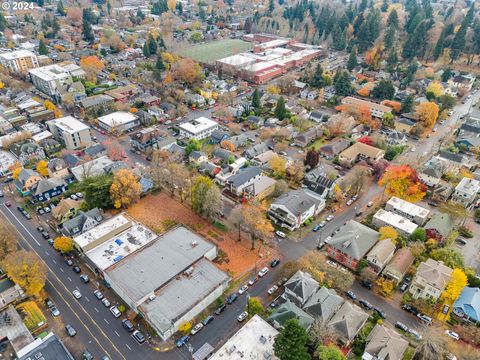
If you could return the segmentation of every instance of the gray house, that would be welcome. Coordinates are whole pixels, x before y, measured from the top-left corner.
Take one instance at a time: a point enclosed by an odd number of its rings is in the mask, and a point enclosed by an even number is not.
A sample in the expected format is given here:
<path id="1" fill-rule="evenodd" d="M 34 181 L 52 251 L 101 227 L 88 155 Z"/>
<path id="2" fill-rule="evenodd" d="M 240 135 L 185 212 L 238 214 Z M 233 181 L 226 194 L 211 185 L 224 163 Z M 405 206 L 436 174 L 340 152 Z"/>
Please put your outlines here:
<path id="1" fill-rule="evenodd" d="M 66 236 L 72 237 L 83 233 L 98 225 L 103 219 L 100 209 L 95 208 L 86 212 L 78 211 L 77 215 L 71 219 L 61 224 L 62 227 L 61 232 Z"/>

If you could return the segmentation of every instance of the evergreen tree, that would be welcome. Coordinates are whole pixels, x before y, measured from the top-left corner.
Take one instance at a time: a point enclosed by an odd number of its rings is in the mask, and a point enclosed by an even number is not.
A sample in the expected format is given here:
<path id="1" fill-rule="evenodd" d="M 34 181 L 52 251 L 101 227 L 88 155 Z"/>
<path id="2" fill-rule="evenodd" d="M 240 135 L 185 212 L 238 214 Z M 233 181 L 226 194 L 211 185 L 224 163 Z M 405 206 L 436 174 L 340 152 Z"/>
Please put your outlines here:
<path id="1" fill-rule="evenodd" d="M 437 60 L 442 54 L 444 49 L 445 35 L 445 29 L 442 31 L 434 49 L 433 56 L 434 60 Z"/>
<path id="2" fill-rule="evenodd" d="M 385 34 L 384 41 L 384 45 L 386 49 L 391 49 L 393 45 L 395 39 L 395 35 L 396 31 L 394 26 L 389 26 L 386 31 Z"/>
<path id="3" fill-rule="evenodd" d="M 387 0 L 383 0 L 382 6 L 381 7 L 381 11 L 383 12 L 387 12 L 389 5 L 389 1 Z"/>
<path id="4" fill-rule="evenodd" d="M 358 11 L 363 13 L 367 8 L 368 4 L 367 0 L 362 0 L 358 9 Z"/>
<path id="5" fill-rule="evenodd" d="M 408 113 L 413 111 L 414 103 L 414 96 L 411 94 L 409 94 L 401 103 L 401 112 L 404 113 Z"/>
<path id="6" fill-rule="evenodd" d="M 148 58 L 150 56 L 150 52 L 148 44 L 148 40 L 147 42 L 146 40 L 143 46 L 143 55 Z"/>
<path id="7" fill-rule="evenodd" d="M 155 40 L 151 34 L 149 34 L 147 40 L 147 45 L 149 50 L 148 52 L 150 55 L 155 54 L 156 54 L 157 50 L 157 44 Z"/>
<path id="8" fill-rule="evenodd" d="M 141 20 L 144 20 L 145 19 L 145 15 L 141 10 L 139 7 L 137 10 L 136 17 Z"/>
<path id="9" fill-rule="evenodd" d="M 109 0 L 107 3 L 107 11 L 110 16 L 111 14 L 111 4 Z"/>
<path id="10" fill-rule="evenodd" d="M 275 117 L 280 120 L 284 120 L 288 115 L 285 105 L 285 99 L 282 97 L 280 97 L 277 102 L 274 112 Z"/>
<path id="11" fill-rule="evenodd" d="M 38 51 L 40 55 L 46 55 L 48 54 L 48 50 L 43 40 L 40 40 L 39 44 L 39 48 Z"/>
<path id="12" fill-rule="evenodd" d="M 269 4 L 268 9 L 269 14 L 272 14 L 275 6 L 274 4 L 274 0 L 269 0 Z"/>
<path id="13" fill-rule="evenodd" d="M 63 2 L 61 1 L 59 1 L 57 5 L 57 11 L 59 15 L 64 16 L 66 15 L 65 8 L 64 10 Z"/>
<path id="14" fill-rule="evenodd" d="M 177 2 L 176 7 L 176 9 L 179 15 L 182 15 L 183 13 L 183 6 L 181 2 Z"/>
<path id="15" fill-rule="evenodd" d="M 94 40 L 94 36 L 90 22 L 88 20 L 84 19 L 82 25 L 82 32 L 84 40 L 88 42 L 92 42 Z"/>
<path id="16" fill-rule="evenodd" d="M 447 68 L 443 70 L 442 77 L 442 82 L 446 82 L 451 78 L 453 74 L 451 68 Z"/>
<path id="17" fill-rule="evenodd" d="M 404 44 L 403 49 L 402 56 L 406 59 L 411 59 L 416 56 L 421 58 L 425 55 L 426 49 L 426 45 L 428 42 L 428 31 L 430 26 L 429 21 L 425 20 L 420 23 L 416 28 L 415 31 L 409 34 Z"/>
<path id="18" fill-rule="evenodd" d="M 391 69 L 395 66 L 396 66 L 398 62 L 398 58 L 396 50 L 392 50 L 389 55 L 387 59 L 387 63 Z"/>
<path id="19" fill-rule="evenodd" d="M 333 80 L 333 84 L 336 91 L 336 95 L 341 96 L 347 96 L 352 94 L 353 92 L 353 87 L 350 80 L 350 75 L 348 71 L 344 70 L 338 70 L 335 75 Z"/>
<path id="20" fill-rule="evenodd" d="M 398 13 L 397 13 L 396 9 L 393 9 L 390 13 L 387 22 L 387 26 L 392 26 L 396 29 L 398 29 L 399 25 Z"/>
<path id="21" fill-rule="evenodd" d="M 379 100 L 392 99 L 395 93 L 395 89 L 391 80 L 380 80 L 377 85 L 376 85 L 372 91 L 372 95 L 374 98 Z"/>
<path id="22" fill-rule="evenodd" d="M 467 26 L 464 21 L 460 28 L 455 35 L 452 42 L 451 49 L 451 62 L 458 59 L 464 49 L 466 44 L 466 40 L 465 38 L 466 36 Z"/>
<path id="23" fill-rule="evenodd" d="M 340 51 L 345 49 L 346 45 L 346 33 L 338 25 L 336 26 L 335 26 L 333 31 L 332 34 L 333 41 L 332 45 L 335 50 Z"/>
<path id="24" fill-rule="evenodd" d="M 357 56 L 357 47 L 355 46 L 353 46 L 351 51 L 349 57 L 347 65 L 347 69 L 350 71 L 351 71 L 358 65 Z"/>
<path id="25" fill-rule="evenodd" d="M 418 69 L 418 65 L 416 61 L 413 61 L 408 65 L 405 78 L 404 80 L 404 84 L 408 86 L 413 80 Z"/>
<path id="26" fill-rule="evenodd" d="M 274 354 L 281 360 L 309 360 L 310 356 L 307 348 L 308 336 L 304 328 L 300 326 L 298 320 L 294 318 L 295 319 L 290 319 L 285 322 L 282 331 L 277 336 L 274 341 Z"/>
<path id="27" fill-rule="evenodd" d="M 317 64 L 316 68 L 311 80 L 310 80 L 309 84 L 314 87 L 319 88 L 323 88 L 325 85 L 323 73 L 323 69 L 320 64 Z"/>
<path id="28" fill-rule="evenodd" d="M 261 104 L 260 94 L 257 87 L 255 89 L 252 95 L 252 107 L 258 112 L 260 111 L 262 107 Z"/>
<path id="29" fill-rule="evenodd" d="M 56 35 L 60 30 L 60 26 L 56 17 L 53 17 L 52 21 L 51 32 L 54 35 L 51 37 L 56 37 Z"/>
<path id="30" fill-rule="evenodd" d="M 157 79 L 161 79 L 163 73 L 166 69 L 165 65 L 163 62 L 161 55 L 159 54 L 157 57 L 156 63 L 155 65 L 154 74 Z"/>

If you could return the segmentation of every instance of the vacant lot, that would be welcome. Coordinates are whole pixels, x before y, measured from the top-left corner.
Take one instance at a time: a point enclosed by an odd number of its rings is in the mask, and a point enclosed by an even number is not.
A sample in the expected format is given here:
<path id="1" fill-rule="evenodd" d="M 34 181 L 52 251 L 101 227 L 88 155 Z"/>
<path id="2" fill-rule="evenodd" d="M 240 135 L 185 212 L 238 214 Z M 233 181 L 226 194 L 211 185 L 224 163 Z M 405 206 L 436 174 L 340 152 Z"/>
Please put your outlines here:
<path id="1" fill-rule="evenodd" d="M 272 249 L 265 247 L 251 251 L 250 248 L 251 244 L 245 236 L 245 241 L 237 242 L 237 232 L 226 232 L 222 231 L 222 226 L 214 226 L 194 213 L 191 209 L 164 193 L 160 193 L 155 195 L 150 195 L 144 198 L 130 208 L 127 212 L 135 219 L 145 224 L 158 233 L 161 233 L 178 224 L 183 224 L 196 231 L 204 237 L 218 246 L 219 250 L 219 267 L 228 272 L 235 278 L 254 268 L 256 263 L 257 268 L 268 261 L 269 255 L 273 256 Z"/>
<path id="2" fill-rule="evenodd" d="M 238 39 L 225 39 L 198 45 L 182 47 L 176 50 L 177 54 L 183 57 L 187 57 L 202 63 L 213 64 L 216 60 L 243 52 L 248 51 L 252 49 L 252 44 Z"/>

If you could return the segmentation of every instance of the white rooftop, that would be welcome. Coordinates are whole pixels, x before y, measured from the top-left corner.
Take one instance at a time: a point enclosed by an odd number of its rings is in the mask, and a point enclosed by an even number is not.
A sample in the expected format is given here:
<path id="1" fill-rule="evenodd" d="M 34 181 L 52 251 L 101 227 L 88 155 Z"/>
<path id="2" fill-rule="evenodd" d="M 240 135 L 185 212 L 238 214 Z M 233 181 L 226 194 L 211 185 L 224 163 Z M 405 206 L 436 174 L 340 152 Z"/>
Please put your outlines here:
<path id="1" fill-rule="evenodd" d="M 200 117 L 198 118 L 182 124 L 179 127 L 185 131 L 186 131 L 192 134 L 197 134 L 207 130 L 218 125 L 217 122 L 214 121 L 205 117 Z"/>
<path id="2" fill-rule="evenodd" d="M 38 143 L 43 140 L 47 139 L 53 136 L 53 135 L 50 131 L 46 130 L 32 136 L 32 140 Z"/>
<path id="3" fill-rule="evenodd" d="M 57 64 L 52 64 L 54 65 L 50 65 L 42 67 L 29 70 L 29 73 L 45 81 L 57 80 L 67 78 L 70 76 L 69 72 L 61 66 Z"/>
<path id="4" fill-rule="evenodd" d="M 50 121 L 58 128 L 64 132 L 71 134 L 73 134 L 79 132 L 83 130 L 88 130 L 89 126 L 80 121 L 72 116 L 67 116 L 65 117 L 60 118 Z"/>
<path id="5" fill-rule="evenodd" d="M 31 57 L 35 57 L 36 55 L 32 52 L 28 50 L 15 50 L 17 51 L 8 52 L 0 54 L 0 57 L 6 60 L 13 60 L 18 58 Z"/>
<path id="6" fill-rule="evenodd" d="M 95 264 L 97 268 L 103 271 L 135 251 L 157 238 L 156 234 L 148 228 L 142 224 L 132 221 L 130 227 L 119 234 L 114 236 L 100 245 L 85 253 L 91 261 Z M 122 214 L 122 219 L 115 219 L 115 222 L 120 222 L 125 221 L 125 217 Z M 100 229 L 101 232 L 109 229 Z"/>
<path id="7" fill-rule="evenodd" d="M 403 217 L 397 214 L 381 209 L 380 208 L 374 216 L 374 220 L 376 218 L 384 223 L 404 232 L 407 234 L 411 234 L 417 229 L 418 225 Z"/>
<path id="8" fill-rule="evenodd" d="M 119 111 L 98 118 L 98 121 L 103 123 L 110 127 L 113 127 L 122 125 L 127 124 L 137 119 L 137 116 L 129 112 Z"/>
<path id="9" fill-rule="evenodd" d="M 77 236 L 73 239 L 78 246 L 83 249 L 91 243 L 96 241 L 101 238 L 113 232 L 114 230 L 127 224 L 131 224 L 132 220 L 128 218 L 123 214 L 120 214 L 100 224 L 86 232 L 82 234 Z"/>
<path id="10" fill-rule="evenodd" d="M 474 196 L 476 194 L 480 191 L 480 181 L 473 179 L 465 177 L 464 177 L 456 187 L 456 191 L 458 191 L 469 194 L 470 196 Z"/>
<path id="11" fill-rule="evenodd" d="M 258 315 L 254 315 L 247 323 L 224 344 L 209 360 L 233 360 L 256 359 L 266 359 L 275 360 L 279 359 L 274 355 L 273 349 L 274 339 L 278 334 L 278 331 L 260 317 Z"/>
<path id="12" fill-rule="evenodd" d="M 232 56 L 226 57 L 218 60 L 218 62 L 229 65 L 236 66 L 243 66 L 251 63 L 255 61 L 255 60 L 248 56 L 246 56 L 242 54 L 238 54 Z"/>
<path id="13" fill-rule="evenodd" d="M 430 211 L 420 206 L 414 204 L 410 202 L 404 200 L 397 197 L 392 197 L 387 203 L 387 205 L 389 205 L 398 210 L 406 214 L 408 214 L 414 217 L 418 216 L 419 217 L 423 218 L 427 217 Z"/>
<path id="14" fill-rule="evenodd" d="M 69 169 L 77 180 L 78 181 L 82 181 L 86 177 L 98 175 L 105 173 L 105 168 L 115 163 L 109 157 L 105 155 L 82 164 L 76 167 Z"/>

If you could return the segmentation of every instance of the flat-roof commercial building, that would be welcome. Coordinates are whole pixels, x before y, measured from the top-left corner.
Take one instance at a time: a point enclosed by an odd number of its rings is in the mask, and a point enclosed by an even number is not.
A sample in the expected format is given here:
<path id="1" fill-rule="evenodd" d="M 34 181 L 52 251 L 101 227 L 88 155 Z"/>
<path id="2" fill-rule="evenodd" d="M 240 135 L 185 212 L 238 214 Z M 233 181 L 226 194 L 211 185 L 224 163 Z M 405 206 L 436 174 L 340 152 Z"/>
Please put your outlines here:
<path id="1" fill-rule="evenodd" d="M 100 273 L 127 305 L 144 317 L 163 339 L 167 339 L 177 331 L 180 325 L 190 320 L 201 312 L 221 295 L 228 286 L 229 276 L 214 265 L 211 261 L 217 257 L 217 247 L 190 230 L 182 226 L 177 227 L 159 236 L 144 225 L 137 222 L 123 213 L 100 224 L 94 228 L 74 238 L 75 245 L 86 255 L 88 265 Z"/>
<path id="2" fill-rule="evenodd" d="M 407 219 L 395 213 L 381 209 L 379 209 L 373 217 L 373 225 L 377 227 L 389 226 L 394 228 L 402 234 L 406 236 L 410 236 L 418 227 L 418 225 Z"/>
<path id="3" fill-rule="evenodd" d="M 17 51 L 8 52 L 0 54 L 0 64 L 9 69 L 10 71 L 18 73 L 27 73 L 31 69 L 39 67 L 37 56 L 33 52 L 26 50 L 15 50 Z"/>
<path id="4" fill-rule="evenodd" d="M 182 136 L 191 139 L 201 140 L 209 137 L 218 127 L 218 123 L 212 120 L 205 117 L 201 117 L 182 124 L 179 126 L 180 132 L 180 136 Z"/>
<path id="5" fill-rule="evenodd" d="M 72 116 L 68 116 L 57 119 L 48 121 L 47 124 L 50 130 L 57 140 L 59 140 L 63 142 L 68 150 L 74 150 L 90 146 L 92 142 L 90 131 L 90 127 Z"/>
<path id="6" fill-rule="evenodd" d="M 132 113 L 122 111 L 118 111 L 98 118 L 98 125 L 102 128 L 109 132 L 114 133 L 120 134 L 141 124 L 138 117 Z"/>
<path id="7" fill-rule="evenodd" d="M 428 219 L 430 211 L 420 206 L 414 204 L 410 202 L 404 200 L 397 197 L 393 197 L 386 203 L 385 210 L 395 213 L 406 218 L 420 226 L 424 224 Z"/>
<path id="8" fill-rule="evenodd" d="M 275 360 L 279 359 L 274 354 L 273 347 L 275 338 L 278 334 L 278 331 L 258 315 L 255 315 L 242 327 L 217 351 L 213 355 L 209 360 L 235 360 L 244 358 L 245 359 L 264 359 Z"/>
<path id="9" fill-rule="evenodd" d="M 73 83 L 73 77 L 84 78 L 85 72 L 80 67 L 74 64 L 65 64 L 63 65 L 57 64 L 31 69 L 28 73 L 33 84 L 37 89 L 50 96 L 57 98 L 58 96 L 58 89 L 65 85 L 69 85 Z"/>
<path id="10" fill-rule="evenodd" d="M 74 360 L 74 358 L 58 336 L 52 332 L 51 332 L 41 339 L 40 337 L 24 348 L 18 351 L 17 354 L 19 360 L 48 360 L 52 359 L 59 360 Z"/>
<path id="11" fill-rule="evenodd" d="M 343 98 L 341 102 L 343 104 L 352 106 L 358 109 L 362 107 L 369 109 L 372 116 L 377 118 L 382 119 L 385 114 L 391 112 L 392 110 L 390 107 L 370 101 L 357 98 L 352 96 L 348 96 Z"/>

